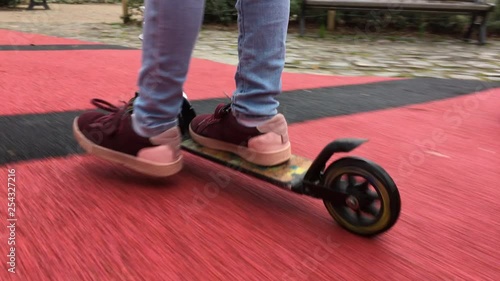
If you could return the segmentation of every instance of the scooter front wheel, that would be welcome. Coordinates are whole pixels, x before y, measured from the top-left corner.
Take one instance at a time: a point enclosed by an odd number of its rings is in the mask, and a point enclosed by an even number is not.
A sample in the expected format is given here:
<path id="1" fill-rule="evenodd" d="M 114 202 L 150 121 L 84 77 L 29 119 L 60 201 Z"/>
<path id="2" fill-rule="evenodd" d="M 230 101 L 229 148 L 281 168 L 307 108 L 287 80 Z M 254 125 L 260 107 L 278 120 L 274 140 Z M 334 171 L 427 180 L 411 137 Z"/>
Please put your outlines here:
<path id="1" fill-rule="evenodd" d="M 386 171 L 378 165 L 366 159 L 355 157 L 345 157 L 337 160 L 328 166 L 323 176 L 322 185 L 328 188 L 347 194 L 346 200 L 341 204 L 323 200 L 325 206 L 332 217 L 338 224 L 350 232 L 361 236 L 370 237 L 380 234 L 390 229 L 398 220 L 401 208 L 401 201 L 399 192 L 395 183 Z"/>

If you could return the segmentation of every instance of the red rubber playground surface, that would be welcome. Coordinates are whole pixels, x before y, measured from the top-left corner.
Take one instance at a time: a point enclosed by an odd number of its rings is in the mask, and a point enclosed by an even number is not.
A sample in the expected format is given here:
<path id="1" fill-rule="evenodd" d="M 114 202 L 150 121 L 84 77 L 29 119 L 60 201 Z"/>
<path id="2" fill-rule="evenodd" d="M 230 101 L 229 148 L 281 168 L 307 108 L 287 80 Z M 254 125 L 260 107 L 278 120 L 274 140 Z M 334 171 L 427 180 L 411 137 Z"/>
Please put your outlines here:
<path id="1" fill-rule="evenodd" d="M 84 45 L 89 43 L 8 31 L 11 37 L 33 36 L 42 50 L 0 50 L 0 84 L 4 105 L 0 107 L 1 151 L 1 209 L 2 227 L 0 245 L 2 268 L 0 280 L 377 280 L 500 280 L 500 190 L 498 186 L 500 179 L 500 85 L 480 87 L 469 81 L 409 80 L 368 77 L 337 77 L 286 73 L 283 78 L 283 106 L 291 117 L 290 132 L 294 153 L 314 158 L 326 144 L 336 138 L 359 137 L 371 139 L 353 153 L 376 161 L 389 172 L 399 186 L 403 205 L 400 219 L 393 229 L 375 239 L 365 239 L 346 232 L 333 221 L 320 201 L 296 195 L 187 154 L 184 171 L 168 179 L 153 180 L 80 152 L 71 137 L 71 122 L 77 111 L 92 108 L 88 99 L 98 97 L 113 102 L 127 100 L 136 89 L 136 76 L 140 61 L 140 50 L 78 49 L 43 50 L 43 45 Z M 185 90 L 196 105 L 232 92 L 235 67 L 194 58 Z M 8 169 L 15 169 L 15 222 L 8 221 Z M 207 183 L 218 182 L 217 189 L 207 189 Z M 33 44 L 28 40 L 18 40 L 15 45 Z M 14 45 L 5 39 L 0 45 Z M 316 118 L 310 108 L 318 108 Z"/>

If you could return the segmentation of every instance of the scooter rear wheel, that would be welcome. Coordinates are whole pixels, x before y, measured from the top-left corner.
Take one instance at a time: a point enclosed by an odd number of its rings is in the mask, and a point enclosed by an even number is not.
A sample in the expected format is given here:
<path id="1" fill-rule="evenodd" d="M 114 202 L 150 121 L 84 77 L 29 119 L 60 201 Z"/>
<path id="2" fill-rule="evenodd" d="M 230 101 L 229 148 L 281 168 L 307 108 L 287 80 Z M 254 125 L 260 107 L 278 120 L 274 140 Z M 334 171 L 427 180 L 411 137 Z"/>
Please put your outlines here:
<path id="1" fill-rule="evenodd" d="M 390 229 L 398 220 L 401 208 L 401 201 L 399 192 L 395 183 L 386 171 L 378 165 L 366 159 L 355 157 L 344 157 L 330 164 L 324 173 L 323 178 L 323 186 L 348 194 L 347 198 L 343 204 L 339 204 L 324 200 L 324 204 L 333 219 L 341 226 L 350 232 L 361 236 L 370 237 L 380 234 Z"/>

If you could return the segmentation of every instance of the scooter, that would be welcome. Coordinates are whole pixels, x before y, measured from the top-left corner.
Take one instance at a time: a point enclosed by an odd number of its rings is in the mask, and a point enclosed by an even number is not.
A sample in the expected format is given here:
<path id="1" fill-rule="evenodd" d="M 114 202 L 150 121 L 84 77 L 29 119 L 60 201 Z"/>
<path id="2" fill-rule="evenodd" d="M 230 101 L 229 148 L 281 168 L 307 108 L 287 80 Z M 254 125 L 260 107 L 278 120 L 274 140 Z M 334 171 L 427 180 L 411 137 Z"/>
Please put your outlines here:
<path id="1" fill-rule="evenodd" d="M 308 196 L 322 200 L 324 205 L 331 216 L 341 227 L 354 234 L 366 237 L 372 237 L 385 232 L 394 226 L 399 217 L 401 209 L 401 199 L 397 186 L 389 174 L 379 165 L 367 159 L 353 156 L 345 156 L 327 164 L 336 153 L 349 153 L 367 141 L 366 139 L 347 138 L 334 140 L 325 146 L 315 159 L 309 159 L 295 154 L 285 163 L 271 167 L 263 167 L 250 163 L 231 153 L 203 147 L 192 140 L 189 134 L 189 124 L 197 114 L 184 91 L 182 109 L 179 115 L 179 126 L 183 135 L 181 146 L 183 150 L 197 156 L 269 183 L 297 194 Z M 142 34 L 138 37 L 142 40 Z"/>

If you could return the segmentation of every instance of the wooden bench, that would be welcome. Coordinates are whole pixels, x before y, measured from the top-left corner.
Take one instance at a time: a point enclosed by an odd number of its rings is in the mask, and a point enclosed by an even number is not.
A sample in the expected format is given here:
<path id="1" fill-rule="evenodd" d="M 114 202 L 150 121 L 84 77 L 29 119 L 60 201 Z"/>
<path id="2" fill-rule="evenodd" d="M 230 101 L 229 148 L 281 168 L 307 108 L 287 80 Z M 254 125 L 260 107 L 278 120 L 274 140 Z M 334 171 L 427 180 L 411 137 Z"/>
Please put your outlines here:
<path id="1" fill-rule="evenodd" d="M 42 2 L 38 2 L 35 0 L 30 0 L 29 5 L 27 9 L 29 10 L 33 10 L 35 6 L 42 6 L 46 9 L 50 9 L 50 8 L 47 3 L 47 0 L 42 0 Z"/>
<path id="2" fill-rule="evenodd" d="M 305 32 L 305 17 L 306 10 L 310 8 L 334 10 L 383 10 L 395 13 L 405 11 L 412 11 L 436 13 L 446 13 L 467 14 L 471 14 L 471 23 L 464 36 L 464 40 L 469 40 L 473 31 L 474 27 L 479 28 L 478 36 L 478 40 L 481 45 L 485 44 L 487 35 L 486 30 L 486 24 L 489 13 L 495 9 L 495 4 L 489 3 L 484 0 L 445 0 L 441 1 L 423 0 L 303 0 L 300 16 L 300 35 L 303 36 Z"/>

